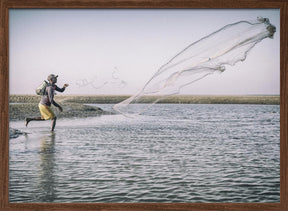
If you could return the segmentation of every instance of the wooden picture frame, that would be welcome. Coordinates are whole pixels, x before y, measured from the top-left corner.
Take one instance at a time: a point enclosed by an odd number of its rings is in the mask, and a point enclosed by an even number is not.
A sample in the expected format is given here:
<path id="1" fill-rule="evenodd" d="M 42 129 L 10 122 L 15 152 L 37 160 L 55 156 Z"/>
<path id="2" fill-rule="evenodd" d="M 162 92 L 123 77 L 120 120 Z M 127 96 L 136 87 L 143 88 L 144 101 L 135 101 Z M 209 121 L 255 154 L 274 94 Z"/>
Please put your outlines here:
<path id="1" fill-rule="evenodd" d="M 1 139 L 0 144 L 1 153 L 0 160 L 0 210 L 260 210 L 258 211 L 267 210 L 288 210 L 287 190 L 288 190 L 287 178 L 288 174 L 287 164 L 288 150 L 287 152 L 288 138 L 287 134 L 288 128 L 287 112 L 288 88 L 287 86 L 288 82 L 288 28 L 288 0 L 240 0 L 236 1 L 232 0 L 167 0 L 113 0 L 109 1 L 103 0 L 0 0 L 1 16 L 0 45 L 0 64 L 1 68 L 0 81 L 0 93 L 1 99 L 0 108 L 1 112 L 0 117 L 0 135 Z M 232 9 L 237 8 L 250 9 L 280 9 L 280 107 L 280 203 L 9 203 L 9 56 L 9 9 L 14 8 L 112 8 L 129 8 L 133 9 L 138 8 L 191 8 L 204 9 L 211 8 Z"/>

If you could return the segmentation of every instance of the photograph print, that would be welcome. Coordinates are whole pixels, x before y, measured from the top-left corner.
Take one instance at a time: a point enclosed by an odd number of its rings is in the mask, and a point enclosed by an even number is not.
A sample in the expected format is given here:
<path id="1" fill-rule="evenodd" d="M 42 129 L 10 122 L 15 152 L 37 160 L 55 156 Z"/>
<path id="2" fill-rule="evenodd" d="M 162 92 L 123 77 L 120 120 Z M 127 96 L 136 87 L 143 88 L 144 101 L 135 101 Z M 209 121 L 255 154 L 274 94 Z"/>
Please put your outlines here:
<path id="1" fill-rule="evenodd" d="M 280 10 L 275 9 L 99 9 L 9 9 L 9 203 L 139 203 L 143 202 L 156 203 L 178 202 L 189 203 L 280 203 Z"/>

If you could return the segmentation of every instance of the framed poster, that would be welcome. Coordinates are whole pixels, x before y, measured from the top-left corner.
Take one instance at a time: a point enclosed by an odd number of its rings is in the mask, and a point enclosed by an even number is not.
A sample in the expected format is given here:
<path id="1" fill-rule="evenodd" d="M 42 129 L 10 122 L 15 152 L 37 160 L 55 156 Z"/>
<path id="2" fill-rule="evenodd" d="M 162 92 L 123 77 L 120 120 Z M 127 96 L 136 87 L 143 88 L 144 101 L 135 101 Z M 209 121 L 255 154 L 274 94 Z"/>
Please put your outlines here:
<path id="1" fill-rule="evenodd" d="M 7 45 L 3 50 L 3 83 L 3 114 L 1 132 L 6 142 L 1 142 L 4 156 L 1 161 L 3 171 L 2 208 L 51 209 L 131 209 L 135 210 L 182 209 L 230 209 L 281 210 L 285 205 L 285 160 L 285 123 L 285 80 L 285 47 L 288 41 L 280 40 L 280 33 L 286 34 L 284 3 L 263 2 L 256 8 L 240 2 L 232 6 L 228 1 L 223 5 L 216 1 L 206 6 L 210 2 L 170 2 L 169 6 L 165 2 L 134 1 L 128 2 L 116 1 L 111 5 L 102 1 L 76 2 L 13 2 L 5 1 L 2 5 L 4 29 L 2 35 L 3 43 Z M 50 81 L 50 74 L 58 75 L 56 83 L 60 90 L 67 82 L 65 94 L 58 93 L 54 99 L 63 108 L 63 112 L 53 111 L 57 119 L 55 130 L 50 132 L 50 121 L 32 121 L 41 116 L 38 110 L 39 97 L 34 94 L 36 86 L 44 80 Z M 245 24 L 252 25 L 259 22 L 268 24 L 265 15 L 276 29 L 268 30 L 271 34 L 260 36 L 265 32 L 249 35 L 249 47 L 230 54 L 224 60 L 209 51 L 212 44 L 220 42 L 225 34 L 236 33 L 240 43 L 226 45 L 227 41 L 211 49 L 233 49 L 235 45 L 244 45 L 240 38 L 246 35 L 239 33 Z M 152 100 L 140 105 L 141 112 L 144 104 L 143 114 L 130 118 L 127 100 L 150 96 L 156 92 Z M 190 71 L 194 75 L 195 67 L 194 60 L 186 66 L 179 84 L 174 83 L 174 74 L 180 71 L 172 69 L 188 58 L 193 58 L 200 54 L 195 72 L 204 74 L 191 79 Z M 163 93 L 161 88 L 154 89 L 160 81 L 169 82 L 169 89 Z M 218 60 L 226 69 L 219 69 Z M 211 74 L 211 69 L 215 70 L 221 74 Z M 236 58 L 235 66 L 229 63 Z M 142 88 L 151 92 L 139 92 Z"/>

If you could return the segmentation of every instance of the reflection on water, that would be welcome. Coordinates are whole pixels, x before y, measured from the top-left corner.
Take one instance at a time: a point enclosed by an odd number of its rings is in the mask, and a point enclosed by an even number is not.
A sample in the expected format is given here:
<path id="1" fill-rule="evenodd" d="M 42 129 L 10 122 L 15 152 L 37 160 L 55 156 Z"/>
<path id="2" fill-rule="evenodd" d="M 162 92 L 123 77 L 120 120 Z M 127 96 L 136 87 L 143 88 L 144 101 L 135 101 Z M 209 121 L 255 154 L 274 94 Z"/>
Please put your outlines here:
<path id="1" fill-rule="evenodd" d="M 106 115 L 94 118 L 72 119 L 59 119 L 54 133 L 49 132 L 50 122 L 32 123 L 27 129 L 22 122 L 10 122 L 11 126 L 30 134 L 10 140 L 9 181 L 9 202 L 16 202 L 280 202 L 280 139 L 279 106 L 245 105 L 165 105 L 158 104 L 149 113 L 135 118 L 127 118 L 121 115 Z M 102 109 L 107 110 L 109 105 L 101 105 Z"/>
<path id="2" fill-rule="evenodd" d="M 39 180 L 38 184 L 39 196 L 38 196 L 39 201 L 44 202 L 53 202 L 56 197 L 55 194 L 55 136 L 56 136 L 54 132 L 51 132 L 51 135 L 46 136 L 48 135 L 42 136 L 40 137 L 41 147 L 39 153 L 40 160 L 39 171 Z"/>

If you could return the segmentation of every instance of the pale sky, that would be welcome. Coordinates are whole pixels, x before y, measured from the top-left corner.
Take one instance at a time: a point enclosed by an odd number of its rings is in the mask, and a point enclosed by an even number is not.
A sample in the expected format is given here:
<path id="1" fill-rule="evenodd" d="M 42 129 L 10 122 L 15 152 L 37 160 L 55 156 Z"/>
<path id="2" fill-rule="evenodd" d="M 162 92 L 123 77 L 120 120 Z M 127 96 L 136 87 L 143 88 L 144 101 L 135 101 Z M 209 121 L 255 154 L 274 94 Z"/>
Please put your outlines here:
<path id="1" fill-rule="evenodd" d="M 210 9 L 204 10 L 192 9 L 75 9 L 9 9 L 9 72 L 10 94 L 35 94 L 35 88 L 51 73 L 59 75 L 57 84 L 61 88 L 65 82 L 71 85 L 66 89 L 65 94 L 99 95 L 104 94 L 136 94 L 161 66 L 190 44 L 210 34 L 226 25 L 243 20 L 255 20 L 259 16 L 269 18 L 271 23 L 277 28 L 273 39 L 267 38 L 258 43 L 249 53 L 247 59 L 243 62 L 238 63 L 221 74 L 214 74 L 184 88 L 180 94 L 207 95 L 251 95 L 255 94 L 280 95 L 280 11 L 276 9 Z"/>

